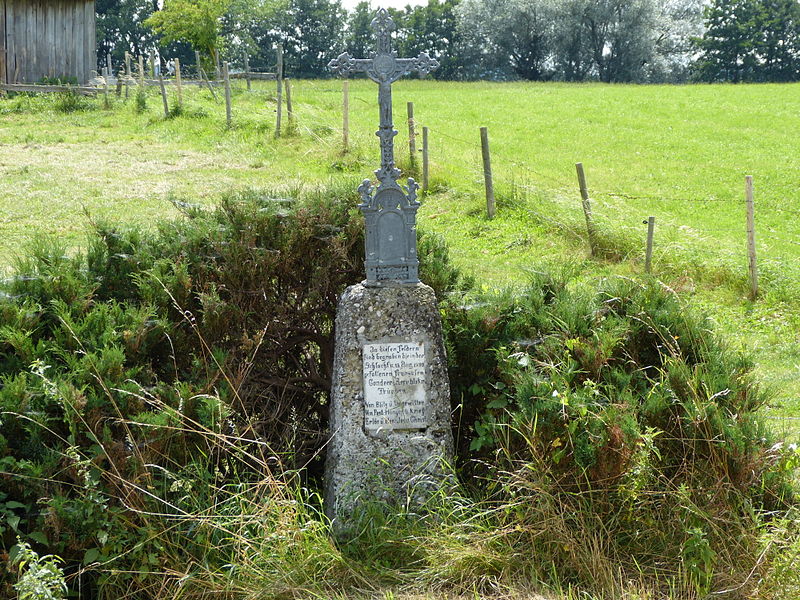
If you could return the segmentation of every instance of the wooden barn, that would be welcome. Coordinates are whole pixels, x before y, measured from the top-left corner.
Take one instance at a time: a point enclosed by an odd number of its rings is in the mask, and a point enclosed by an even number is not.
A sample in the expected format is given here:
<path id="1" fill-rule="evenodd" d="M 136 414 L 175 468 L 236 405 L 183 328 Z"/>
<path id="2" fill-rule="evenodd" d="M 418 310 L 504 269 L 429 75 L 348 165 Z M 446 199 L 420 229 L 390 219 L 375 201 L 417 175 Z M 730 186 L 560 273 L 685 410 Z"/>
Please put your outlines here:
<path id="1" fill-rule="evenodd" d="M 96 69 L 95 0 L 0 0 L 0 83 L 37 83 L 46 77 L 73 78 L 79 83 L 86 83 L 91 77 L 91 72 Z"/>

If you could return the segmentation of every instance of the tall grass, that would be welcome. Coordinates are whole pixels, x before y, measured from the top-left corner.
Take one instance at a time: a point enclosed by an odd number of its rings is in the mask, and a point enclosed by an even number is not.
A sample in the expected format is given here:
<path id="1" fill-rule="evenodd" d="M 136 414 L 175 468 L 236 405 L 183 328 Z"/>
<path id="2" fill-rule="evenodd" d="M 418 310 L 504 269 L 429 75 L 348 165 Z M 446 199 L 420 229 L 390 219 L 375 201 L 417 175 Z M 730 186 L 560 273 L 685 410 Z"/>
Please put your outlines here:
<path id="1" fill-rule="evenodd" d="M 792 479 L 800 454 L 772 439 L 756 411 L 767 398 L 752 379 L 750 362 L 711 334 L 711 324 L 690 314 L 672 292 L 656 282 L 613 278 L 591 287 L 574 278 L 579 268 L 535 276 L 522 294 L 480 292 L 451 265 L 442 241 L 425 234 L 419 247 L 424 273 L 441 298 L 454 399 L 458 482 L 420 507 L 413 502 L 364 502 L 347 539 L 334 536 L 323 512 L 318 475 L 325 448 L 327 387 L 323 376 L 331 367 L 332 314 L 340 293 L 364 258 L 358 222 L 349 218 L 352 191 L 336 185 L 290 189 L 226 196 L 212 212 L 183 205 L 184 219 L 159 224 L 155 232 L 98 225 L 88 252 L 69 255 L 58 243 L 38 243 L 19 264 L 0 305 L 0 464 L 9 483 L 0 504 L 15 526 L 1 532 L 8 548 L 16 537 L 62 556 L 69 588 L 84 597 L 152 599 L 350 597 L 381 592 L 498 595 L 544 592 L 600 598 L 636 593 L 643 597 L 697 598 L 723 592 L 746 597 L 791 597 L 799 585 L 790 565 L 798 550 Z M 13 574 L 4 574 L 10 595 Z"/>

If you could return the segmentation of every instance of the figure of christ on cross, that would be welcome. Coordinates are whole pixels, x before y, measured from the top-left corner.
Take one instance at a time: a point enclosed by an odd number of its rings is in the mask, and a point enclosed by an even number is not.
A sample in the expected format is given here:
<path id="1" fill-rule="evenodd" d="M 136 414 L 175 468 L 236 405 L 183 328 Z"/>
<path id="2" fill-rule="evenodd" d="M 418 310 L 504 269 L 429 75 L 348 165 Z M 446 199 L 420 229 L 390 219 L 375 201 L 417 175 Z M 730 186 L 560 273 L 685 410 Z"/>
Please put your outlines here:
<path id="1" fill-rule="evenodd" d="M 366 220 L 366 257 L 367 283 L 375 284 L 382 281 L 418 282 L 418 262 L 416 254 L 416 210 L 419 205 L 416 201 L 416 183 L 410 178 L 408 188 L 404 190 L 396 183 L 401 173 L 395 166 L 393 138 L 399 133 L 393 127 L 391 83 L 415 71 L 422 77 L 439 67 L 439 63 L 425 52 L 414 58 L 398 58 L 392 48 L 392 35 L 395 25 L 388 12 L 381 7 L 371 24 L 377 35 L 376 52 L 370 59 L 355 59 L 346 52 L 330 62 L 329 68 L 345 78 L 354 73 L 364 73 L 379 86 L 380 127 L 377 133 L 381 141 L 381 168 L 374 172 L 380 184 L 376 191 L 367 179 L 359 189 L 363 202 L 361 208 Z"/>
<path id="2" fill-rule="evenodd" d="M 406 75 L 416 71 L 423 77 L 437 68 L 440 64 L 426 53 L 422 53 L 416 58 L 398 58 L 392 48 L 391 34 L 397 27 L 386 9 L 380 8 L 371 24 L 377 35 L 376 54 L 370 59 L 358 59 L 351 57 L 348 53 L 344 53 L 329 63 L 328 67 L 345 78 L 352 73 L 365 73 L 370 79 L 379 84 L 380 129 L 377 133 L 381 140 L 381 171 L 375 173 L 381 183 L 390 178 L 393 182 L 401 175 L 395 167 L 393 148 L 393 139 L 397 132 L 393 127 L 391 84 Z"/>

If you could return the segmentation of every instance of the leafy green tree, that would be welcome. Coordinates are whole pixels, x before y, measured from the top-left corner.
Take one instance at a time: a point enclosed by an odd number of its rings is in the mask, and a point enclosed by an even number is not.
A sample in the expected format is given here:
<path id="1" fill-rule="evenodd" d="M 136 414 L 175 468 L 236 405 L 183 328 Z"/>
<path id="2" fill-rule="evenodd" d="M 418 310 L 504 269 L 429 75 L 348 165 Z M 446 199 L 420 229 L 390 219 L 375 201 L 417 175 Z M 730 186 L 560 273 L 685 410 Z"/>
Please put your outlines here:
<path id="1" fill-rule="evenodd" d="M 262 40 L 267 42 L 282 41 L 288 69 L 296 76 L 328 76 L 327 63 L 345 49 L 345 34 L 346 12 L 341 6 L 339 0 L 291 0 L 286 11 L 279 17 L 275 33 L 265 36 Z"/>
<path id="2" fill-rule="evenodd" d="M 705 10 L 706 33 L 695 42 L 702 53 L 696 65 L 698 78 L 707 81 L 729 81 L 734 82 L 757 81 L 793 81 L 800 78 L 800 3 L 796 0 L 741 0 L 725 1 L 715 0 Z"/>
<path id="3" fill-rule="evenodd" d="M 144 24 L 145 20 L 154 13 L 154 5 L 152 0 L 97 0 L 96 5 L 97 20 L 96 21 L 98 59 L 102 64 L 106 55 L 111 53 L 113 62 L 117 65 L 122 64 L 126 52 L 136 55 L 143 55 L 151 48 L 156 46 L 158 41 L 152 30 Z"/>
<path id="4" fill-rule="evenodd" d="M 697 64 L 699 78 L 708 81 L 722 80 L 736 82 L 750 79 L 758 64 L 756 52 L 756 45 L 759 35 L 759 0 L 713 0 L 712 4 L 706 8 L 705 15 L 706 32 L 697 43 L 702 55 Z"/>
<path id="5" fill-rule="evenodd" d="M 429 0 L 427 5 L 406 8 L 406 13 L 403 20 L 403 28 L 406 34 L 401 45 L 401 51 L 406 56 L 415 56 L 422 52 L 426 52 L 440 62 L 440 68 L 433 72 L 432 76 L 439 79 L 456 79 L 463 78 L 465 49 L 462 38 L 459 34 L 456 9 L 461 0 Z"/>
<path id="6" fill-rule="evenodd" d="M 756 45 L 759 60 L 761 68 L 758 79 L 762 81 L 793 81 L 800 78 L 800 3 L 796 0 L 761 0 L 761 10 L 759 15 L 760 35 Z"/>
<path id="7" fill-rule="evenodd" d="M 231 63 L 243 66 L 244 53 L 248 53 L 251 68 L 265 69 L 273 67 L 275 63 L 274 42 L 274 28 L 280 20 L 280 15 L 288 8 L 288 0 L 231 0 L 228 10 L 222 18 L 221 33 L 225 40 L 224 54 Z M 270 42 L 265 42 L 263 49 L 261 42 L 268 38 Z"/>
<path id="8" fill-rule="evenodd" d="M 216 62 L 222 42 L 221 30 L 222 20 L 231 5 L 232 0 L 166 0 L 163 9 L 152 14 L 144 23 L 159 35 L 164 43 L 183 41 L 188 42 L 196 50 L 204 52 Z"/>
<path id="9" fill-rule="evenodd" d="M 395 48 L 401 56 L 415 56 L 424 51 L 439 61 L 441 67 L 432 73 L 432 77 L 443 79 L 457 79 L 463 77 L 464 56 L 462 39 L 457 30 L 457 21 L 456 8 L 461 0 L 428 0 L 428 5 L 408 6 L 402 10 L 389 9 L 397 27 L 394 43 Z M 368 1 L 359 3 L 348 16 L 345 42 L 347 51 L 354 56 L 365 57 L 372 55 L 375 48 L 375 39 L 371 24 L 375 11 Z"/>
<path id="10" fill-rule="evenodd" d="M 459 28 L 467 43 L 480 57 L 484 72 L 501 76 L 510 71 L 518 77 L 535 80 L 547 79 L 552 75 L 550 63 L 555 15 L 555 3 L 550 0 L 464 0 L 458 7 Z"/>
<path id="11" fill-rule="evenodd" d="M 345 39 L 346 49 L 351 55 L 359 57 L 365 57 L 374 51 L 375 44 L 374 33 L 371 27 L 371 23 L 375 13 L 369 2 L 363 1 L 358 3 L 349 16 L 347 20 L 347 33 Z"/>

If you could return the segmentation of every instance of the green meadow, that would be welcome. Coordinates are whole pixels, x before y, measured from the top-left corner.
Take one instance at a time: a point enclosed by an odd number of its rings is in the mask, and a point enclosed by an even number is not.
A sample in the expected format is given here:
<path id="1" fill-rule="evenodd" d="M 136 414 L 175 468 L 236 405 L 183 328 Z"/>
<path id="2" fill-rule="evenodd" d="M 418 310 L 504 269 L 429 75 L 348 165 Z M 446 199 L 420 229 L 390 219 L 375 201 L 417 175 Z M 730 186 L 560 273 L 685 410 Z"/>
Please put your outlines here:
<path id="1" fill-rule="evenodd" d="M 736 345 L 754 353 L 760 379 L 775 396 L 770 414 L 776 428 L 796 435 L 800 417 L 800 193 L 796 141 L 800 135 L 800 85 L 614 86 L 592 84 L 464 83 L 406 80 L 394 85 L 397 161 L 403 170 L 419 178 L 421 154 L 410 164 L 405 103 L 414 102 L 420 149 L 422 126 L 430 128 L 431 187 L 419 215 L 420 228 L 444 235 L 457 264 L 474 273 L 484 287 L 522 286 L 530 273 L 544 268 L 569 270 L 585 281 L 610 276 L 643 277 L 646 217 L 656 217 L 653 274 L 691 305 L 709 314 Z M 95 221 L 151 223 L 159 217 L 179 215 L 178 202 L 212 205 L 221 194 L 234 189 L 286 189 L 286 194 L 336 178 L 356 185 L 378 166 L 377 88 L 368 81 L 351 81 L 350 149 L 342 149 L 342 84 L 338 80 L 292 81 L 294 111 L 290 121 L 284 112 L 282 137 L 275 139 L 275 84 L 257 83 L 250 93 L 239 80 L 233 92 L 233 125 L 227 128 L 222 90 L 215 101 L 207 89 L 185 88 L 183 111 L 165 119 L 158 90 L 149 89 L 146 109 L 138 113 L 134 96 L 86 99 L 21 96 L 0 99 L 0 261 L 9 266 L 39 232 L 58 236 L 74 247 L 83 245 L 88 223 Z M 744 175 L 754 176 L 761 294 L 755 303 L 748 299 Z M 599 253 L 590 257 L 575 170 L 576 162 L 584 163 L 600 240 Z M 498 211 L 495 220 L 486 219 L 479 129 L 489 127 Z M 175 90 L 169 90 L 170 104 L 176 104 Z"/>

